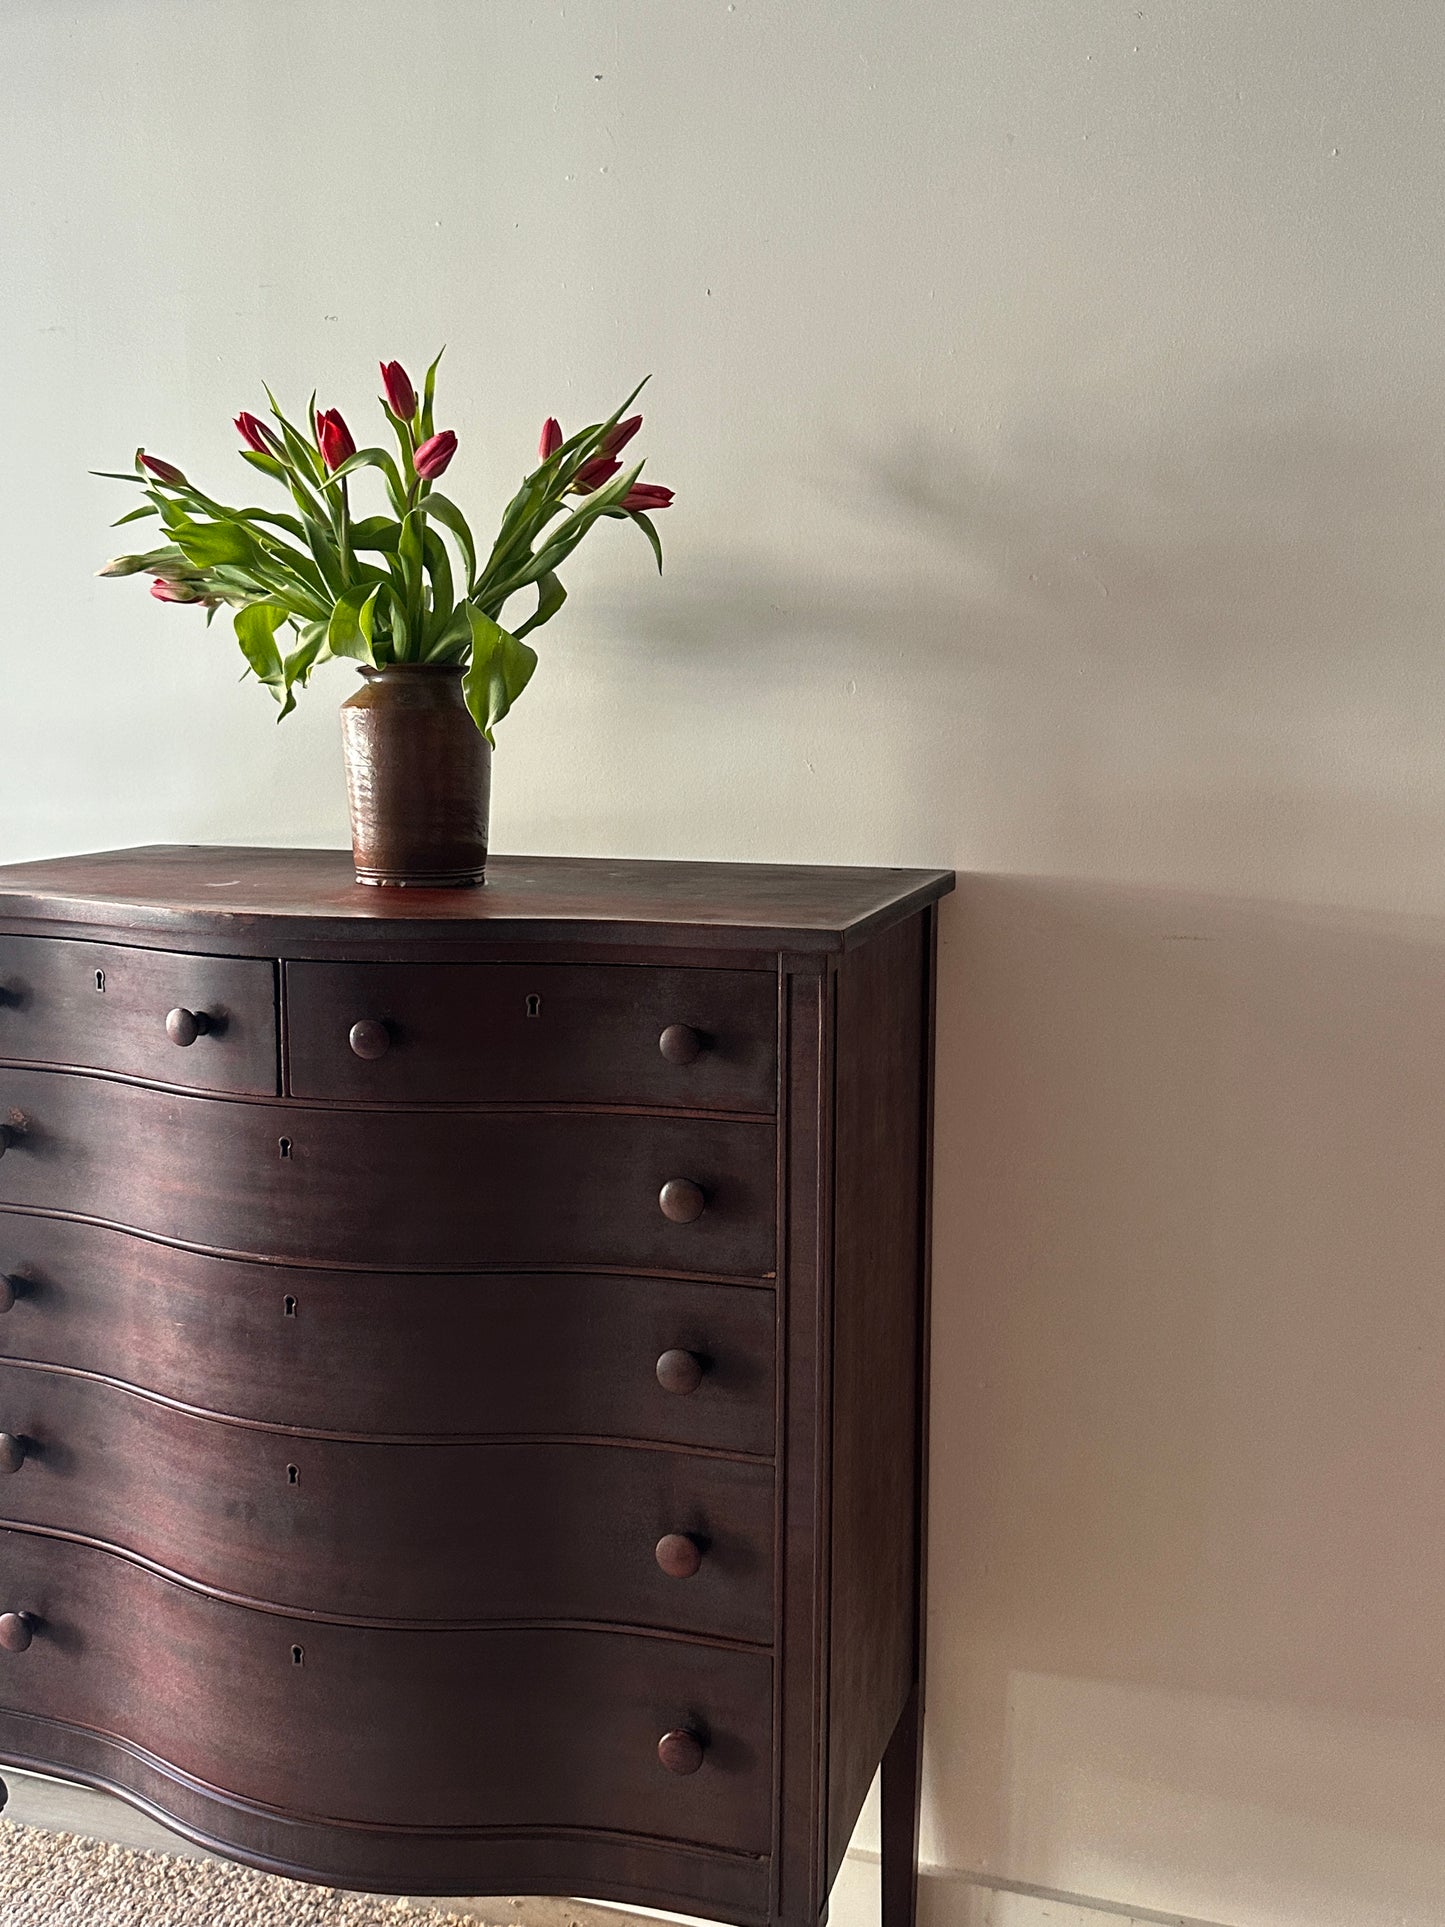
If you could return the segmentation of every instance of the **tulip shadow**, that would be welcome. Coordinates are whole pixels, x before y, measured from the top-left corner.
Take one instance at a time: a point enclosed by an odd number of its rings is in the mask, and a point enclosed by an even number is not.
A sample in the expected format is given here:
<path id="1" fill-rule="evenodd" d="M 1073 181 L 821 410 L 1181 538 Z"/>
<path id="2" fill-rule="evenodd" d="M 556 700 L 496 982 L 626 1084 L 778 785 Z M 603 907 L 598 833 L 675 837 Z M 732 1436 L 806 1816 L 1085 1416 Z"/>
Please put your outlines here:
<path id="1" fill-rule="evenodd" d="M 1216 1878 L 1219 1816 L 1265 1815 L 1264 1845 L 1349 1841 L 1361 1908 L 1417 1879 L 1426 1916 L 1445 1868 L 1436 1607 L 1445 1572 L 1432 1520 L 1440 1450 L 1439 1382 L 1444 923 L 1381 913 L 1408 891 L 1437 904 L 1445 807 L 1436 719 L 1445 705 L 1444 409 L 1339 414 L 1328 370 L 1265 370 L 1168 408 L 1134 406 L 1095 430 L 1023 421 L 987 451 L 918 433 L 883 451 L 839 442 L 820 465 L 848 486 L 803 506 L 828 536 L 803 564 L 761 540 L 670 558 L 667 583 L 611 592 L 602 648 L 628 680 L 662 669 L 680 714 L 718 719 L 689 740 L 700 767 L 736 761 L 760 732 L 788 751 L 767 771 L 755 850 L 826 861 L 949 862 L 978 871 L 943 908 L 939 1003 L 928 1858 L 1065 1885 L 1089 1813 L 1121 1859 L 1150 1865 L 1152 1825 L 1177 1840 L 1181 1811 L 1201 1816 L 1201 1865 Z M 796 780 L 797 754 L 835 766 L 826 790 Z"/>
<path id="2" fill-rule="evenodd" d="M 991 796 L 1047 834 L 1057 868 L 1114 873 L 1123 836 L 1130 868 L 1194 877 L 1205 845 L 1302 834 L 1351 854 L 1419 827 L 1419 759 L 1433 739 L 1424 722 L 1445 698 L 1445 556 L 1437 505 L 1445 496 L 1445 409 L 1343 419 L 1331 405 L 1328 370 L 1269 371 L 1199 396 L 1144 433 L 1127 410 L 1105 431 L 1023 421 L 1001 445 L 981 452 L 911 434 L 896 452 L 840 445 L 820 467 L 848 485 L 812 505 L 827 514 L 832 562 L 797 566 L 771 546 L 717 548 L 670 567 L 665 589 L 613 591 L 606 599 L 610 650 L 657 665 L 700 712 L 806 716 L 824 756 L 831 729 L 854 755 L 860 728 L 908 768 L 912 807 L 889 830 L 934 855 L 955 806 Z"/>

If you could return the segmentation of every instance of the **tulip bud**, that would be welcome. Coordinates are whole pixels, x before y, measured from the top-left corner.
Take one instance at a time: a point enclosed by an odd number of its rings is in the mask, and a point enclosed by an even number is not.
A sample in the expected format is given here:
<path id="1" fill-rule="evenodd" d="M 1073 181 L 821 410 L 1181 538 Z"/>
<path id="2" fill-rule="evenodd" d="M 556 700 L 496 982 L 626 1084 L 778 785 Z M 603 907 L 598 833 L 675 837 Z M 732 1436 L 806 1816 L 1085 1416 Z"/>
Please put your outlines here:
<path id="1" fill-rule="evenodd" d="M 398 361 L 379 364 L 388 405 L 394 415 L 408 421 L 414 417 L 416 410 L 416 397 L 414 388 L 405 370 Z"/>
<path id="2" fill-rule="evenodd" d="M 636 434 L 642 425 L 643 418 L 640 413 L 617 423 L 604 437 L 599 450 L 602 455 L 610 457 L 618 454 Z"/>
<path id="3" fill-rule="evenodd" d="M 669 507 L 674 499 L 674 491 L 664 486 L 638 483 L 625 496 L 620 505 L 624 510 L 632 512 L 650 512 Z"/>
<path id="4" fill-rule="evenodd" d="M 589 459 L 578 471 L 571 486 L 573 492 L 583 494 L 593 492 L 617 473 L 621 466 L 620 460 L 599 454 Z"/>
<path id="5" fill-rule="evenodd" d="M 328 470 L 333 472 L 357 452 L 355 442 L 339 411 L 333 409 L 318 414 L 316 418 L 316 430 L 319 446 Z"/>
<path id="6" fill-rule="evenodd" d="M 549 417 L 544 424 L 539 441 L 539 456 L 544 461 L 551 457 L 561 446 L 564 439 L 560 424 L 556 418 Z"/>
<path id="7" fill-rule="evenodd" d="M 174 581 L 158 576 L 153 580 L 150 592 L 153 597 L 164 602 L 183 604 L 208 601 L 204 588 L 198 583 L 187 581 Z"/>
<path id="8" fill-rule="evenodd" d="M 181 470 L 168 462 L 147 454 L 143 450 L 139 452 L 139 460 L 146 469 L 159 480 L 170 485 L 186 485 L 186 479 Z"/>
<path id="9" fill-rule="evenodd" d="M 145 566 L 155 577 L 174 582 L 200 583 L 204 578 L 204 572 L 178 551 L 170 556 L 160 555 L 146 561 Z"/>
<path id="10" fill-rule="evenodd" d="M 243 410 L 234 420 L 234 424 L 242 438 L 254 452 L 275 455 L 281 453 L 281 445 L 277 437 L 256 416 Z"/>
<path id="11" fill-rule="evenodd" d="M 98 577 L 125 577 L 145 570 L 149 565 L 146 556 L 133 554 L 119 556 L 112 559 L 96 572 Z"/>
<path id="12" fill-rule="evenodd" d="M 414 468 L 418 476 L 425 480 L 431 480 L 441 475 L 449 465 L 456 451 L 457 437 L 453 430 L 443 430 L 433 435 L 416 449 L 413 459 Z"/>

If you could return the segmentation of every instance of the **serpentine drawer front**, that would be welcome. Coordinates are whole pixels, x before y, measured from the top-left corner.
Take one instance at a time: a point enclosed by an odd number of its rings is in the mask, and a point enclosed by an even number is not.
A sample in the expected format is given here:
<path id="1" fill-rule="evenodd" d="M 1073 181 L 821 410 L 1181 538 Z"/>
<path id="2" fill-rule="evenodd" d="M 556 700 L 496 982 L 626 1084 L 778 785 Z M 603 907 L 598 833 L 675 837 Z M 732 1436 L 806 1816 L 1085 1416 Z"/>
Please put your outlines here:
<path id="1" fill-rule="evenodd" d="M 81 1212 L 105 1222 L 211 1250 L 297 1262 L 447 1270 L 475 1263 L 605 1265 L 768 1276 L 775 1266 L 775 1138 L 771 1123 L 601 1114 L 327 1111 L 137 1088 L 72 1074 L 0 1068 L 0 1127 L 6 1140 L 0 1163 L 0 1205 Z M 673 1186 L 683 1203 L 667 1209 Z"/>
<path id="2" fill-rule="evenodd" d="M 157 848 L 0 869 L 0 1760 L 111 1787 L 215 1850 L 305 1879 L 391 1892 L 578 1893 L 763 1927 L 816 1927 L 867 1788 L 882 1763 L 885 1927 L 912 1927 L 921 1717 L 932 1009 L 937 902 L 953 885 L 946 873 L 498 858 L 471 892 L 359 888 L 343 853 Z"/>
<path id="3" fill-rule="evenodd" d="M 343 1436 L 399 1438 L 552 1435 L 628 1438 L 770 1456 L 774 1445 L 775 1310 L 772 1289 L 621 1275 L 468 1273 L 400 1274 L 311 1269 L 219 1259 L 91 1224 L 0 1210 L 0 1358 L 32 1360 L 117 1379 L 202 1412 L 230 1414 L 281 1428 L 298 1422 Z"/>

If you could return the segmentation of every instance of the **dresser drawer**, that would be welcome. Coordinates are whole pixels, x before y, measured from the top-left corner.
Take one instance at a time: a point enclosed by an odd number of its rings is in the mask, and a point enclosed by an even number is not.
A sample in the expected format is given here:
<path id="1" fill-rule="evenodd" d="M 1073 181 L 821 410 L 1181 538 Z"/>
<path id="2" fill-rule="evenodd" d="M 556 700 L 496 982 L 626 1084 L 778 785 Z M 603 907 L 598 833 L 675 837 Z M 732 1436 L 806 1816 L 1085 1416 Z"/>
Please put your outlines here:
<path id="1" fill-rule="evenodd" d="M 632 1104 L 687 1109 L 772 1112 L 776 1109 L 778 979 L 767 972 L 591 965 L 304 963 L 286 964 L 288 1089 L 296 1096 L 350 1101 Z"/>
<path id="2" fill-rule="evenodd" d="M 43 938 L 0 936 L 0 1059 L 94 1069 L 184 1086 L 245 1094 L 274 1095 L 279 1087 L 275 965 L 268 960 L 203 956 Z M 188 1045 L 174 1042 L 167 1026 L 172 1011 L 205 1020 Z M 191 1035 L 183 1017 L 170 1027 L 182 1038 Z"/>
<path id="3" fill-rule="evenodd" d="M 404 1631 L 318 1623 L 229 1604 L 175 1584 L 111 1553 L 26 1533 L 0 1532 L 0 1609 L 30 1615 L 34 1637 L 23 1652 L 0 1651 L 0 1707 L 113 1734 L 213 1788 L 271 1807 L 344 1822 L 440 1828 L 608 1829 L 762 1854 L 770 1845 L 771 1661 L 762 1654 L 664 1638 L 585 1630 Z M 700 1769 L 683 1778 L 658 1764 L 658 1737 L 677 1728 L 695 1728 L 708 1740 Z"/>
<path id="4" fill-rule="evenodd" d="M 388 1274 L 285 1267 L 208 1256 L 96 1225 L 0 1210 L 0 1357 L 32 1359 L 120 1379 L 190 1406 L 276 1425 L 369 1436 L 580 1435 L 648 1440 L 768 1455 L 774 1444 L 775 1306 L 771 1289 L 604 1274 Z M 659 1360 L 682 1351 L 698 1361 L 693 1385 L 684 1359 L 671 1358 L 659 1382 Z"/>
<path id="5" fill-rule="evenodd" d="M 400 1444 L 305 1437 L 198 1417 L 116 1385 L 10 1362 L 0 1371 L 0 1523 L 49 1528 L 104 1542 L 228 1595 L 346 1618 L 412 1621 L 593 1620 L 769 1643 L 772 1637 L 772 1466 L 648 1447 L 562 1441 Z"/>
<path id="6" fill-rule="evenodd" d="M 0 1168 L 0 1204 L 66 1211 L 221 1252 L 376 1269 L 599 1265 L 700 1273 L 767 1275 L 775 1269 L 775 1135 L 772 1123 L 598 1114 L 339 1112 L 184 1095 L 52 1072 L 0 1071 L 0 1118 L 11 1118 Z M 694 1222 L 673 1222 L 659 1208 L 660 1188 L 676 1181 L 695 1186 L 702 1208 Z"/>

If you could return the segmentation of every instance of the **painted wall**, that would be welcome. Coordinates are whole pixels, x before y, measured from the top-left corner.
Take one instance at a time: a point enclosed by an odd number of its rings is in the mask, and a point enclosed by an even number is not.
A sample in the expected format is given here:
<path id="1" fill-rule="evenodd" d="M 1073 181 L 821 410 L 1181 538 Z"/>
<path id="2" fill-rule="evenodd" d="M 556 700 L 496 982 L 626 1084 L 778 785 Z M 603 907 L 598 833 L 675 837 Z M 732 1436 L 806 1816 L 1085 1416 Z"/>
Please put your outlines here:
<path id="1" fill-rule="evenodd" d="M 366 415 L 380 354 L 419 364 L 445 339 L 444 417 L 463 437 L 452 490 L 489 518 L 528 461 L 542 415 L 593 420 L 648 370 L 650 476 L 677 487 L 662 584 L 629 530 L 593 538 L 497 759 L 495 839 L 509 849 L 956 865 L 971 873 L 945 925 L 938 1192 L 936 1493 L 927 1854 L 945 1866 L 1248 1927 L 1418 1927 L 1445 1917 L 1444 1093 L 1445 362 L 1440 345 L 1443 12 L 1418 0 L 1031 0 L 535 0 L 208 0 L 0 0 L 0 336 L 5 441 L 0 473 L 0 844 L 13 858 L 139 840 L 343 841 L 334 670 L 280 731 L 221 632 L 127 584 L 93 581 L 123 491 L 86 475 L 146 444 L 238 492 L 231 414 L 276 389 Z"/>

